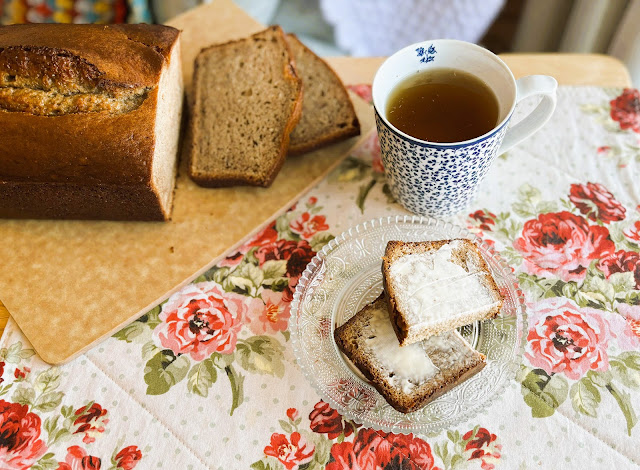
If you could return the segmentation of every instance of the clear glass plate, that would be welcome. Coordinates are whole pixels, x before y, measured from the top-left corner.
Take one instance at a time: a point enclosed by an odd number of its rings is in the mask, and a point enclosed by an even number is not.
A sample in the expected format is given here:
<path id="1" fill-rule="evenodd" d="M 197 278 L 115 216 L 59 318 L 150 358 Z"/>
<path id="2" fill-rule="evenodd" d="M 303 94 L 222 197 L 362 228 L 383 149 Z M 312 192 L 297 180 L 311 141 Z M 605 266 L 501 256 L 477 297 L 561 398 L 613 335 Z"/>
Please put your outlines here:
<path id="1" fill-rule="evenodd" d="M 389 432 L 433 434 L 468 419 L 491 404 L 492 400 L 502 392 L 520 364 L 526 326 L 524 298 L 511 269 L 492 248 L 461 227 L 435 219 L 413 216 L 388 216 L 355 226 L 333 240 L 310 262 L 298 283 L 293 300 L 289 325 L 295 357 L 304 374 L 323 399 L 345 417 L 368 427 Z M 496 319 L 465 326 L 459 330 L 473 347 L 487 356 L 487 365 L 482 371 L 419 410 L 408 414 L 401 413 L 392 408 L 338 349 L 332 335 L 335 327 L 343 324 L 365 305 L 376 299 L 382 290 L 381 261 L 387 242 L 391 240 L 414 241 L 440 240 L 453 238 L 467 238 L 476 241 L 505 299 L 502 310 Z"/>

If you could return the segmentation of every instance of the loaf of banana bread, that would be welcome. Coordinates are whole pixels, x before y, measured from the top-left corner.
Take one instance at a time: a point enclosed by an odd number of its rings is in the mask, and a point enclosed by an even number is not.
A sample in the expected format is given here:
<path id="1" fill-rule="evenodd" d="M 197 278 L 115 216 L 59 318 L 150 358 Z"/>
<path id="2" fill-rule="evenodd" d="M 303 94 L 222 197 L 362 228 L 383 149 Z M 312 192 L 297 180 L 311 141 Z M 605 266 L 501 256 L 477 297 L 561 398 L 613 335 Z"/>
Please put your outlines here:
<path id="1" fill-rule="evenodd" d="M 0 217 L 129 220 L 166 220 L 170 217 L 175 179 L 183 94 L 178 30 L 160 25 L 70 25 L 41 24 L 0 26 Z"/>

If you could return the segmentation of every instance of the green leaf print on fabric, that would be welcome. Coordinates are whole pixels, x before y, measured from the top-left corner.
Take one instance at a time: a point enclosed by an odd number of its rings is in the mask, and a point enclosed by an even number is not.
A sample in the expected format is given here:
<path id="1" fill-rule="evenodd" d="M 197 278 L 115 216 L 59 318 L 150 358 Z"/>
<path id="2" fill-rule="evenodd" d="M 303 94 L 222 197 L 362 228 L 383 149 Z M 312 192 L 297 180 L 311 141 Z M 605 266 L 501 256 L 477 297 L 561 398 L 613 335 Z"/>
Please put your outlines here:
<path id="1" fill-rule="evenodd" d="M 573 407 L 575 411 L 593 417 L 597 417 L 597 408 L 601 400 L 601 396 L 599 391 L 589 378 L 584 377 L 570 387 L 570 395 Z"/>
<path id="2" fill-rule="evenodd" d="M 189 359 L 184 356 L 180 356 L 176 357 L 171 350 L 159 350 L 146 364 L 144 370 L 144 380 L 148 386 L 146 392 L 149 395 L 157 395 L 165 393 L 174 385 L 182 380 L 186 377 L 190 364 Z"/>
<path id="3" fill-rule="evenodd" d="M 52 411 L 60 405 L 62 400 L 64 396 L 64 392 L 49 392 L 43 394 L 39 396 L 33 404 L 33 408 L 39 411 L 43 412 L 47 412 Z"/>
<path id="4" fill-rule="evenodd" d="M 200 396 L 204 397 L 208 397 L 208 392 L 211 387 L 217 380 L 217 370 L 213 358 L 208 358 L 196 364 L 189 370 L 187 384 L 187 390 Z"/>
<path id="5" fill-rule="evenodd" d="M 261 286 L 265 278 L 264 272 L 258 267 L 249 263 L 243 263 L 226 278 L 223 285 L 226 290 L 253 297 L 257 296 L 258 290 Z"/>
<path id="6" fill-rule="evenodd" d="M 232 416 L 234 411 L 243 403 L 244 399 L 244 390 L 243 386 L 244 382 L 244 376 L 236 372 L 232 365 L 225 366 L 225 371 L 229 380 L 231 388 L 232 394 L 232 403 L 230 411 L 230 416 Z"/>
<path id="7" fill-rule="evenodd" d="M 114 338 L 130 343 L 136 338 L 144 334 L 147 328 L 142 322 L 138 321 L 134 321 L 134 322 L 120 330 L 113 335 Z"/>
<path id="8" fill-rule="evenodd" d="M 618 381 L 627 387 L 636 390 L 640 390 L 640 371 L 637 367 L 638 365 L 636 362 L 640 354 L 636 352 L 626 352 L 615 358 L 611 358 L 609 362 L 614 380 Z M 629 357 L 634 354 L 636 358 Z"/>
<path id="9" fill-rule="evenodd" d="M 22 341 L 17 341 L 8 348 L 4 348 L 0 349 L 0 362 L 5 362 L 11 364 L 20 364 L 22 359 L 27 359 L 35 355 L 35 351 L 32 349 L 23 349 Z"/>
<path id="10" fill-rule="evenodd" d="M 310 242 L 311 247 L 313 251 L 318 252 L 322 250 L 329 242 L 335 238 L 332 234 L 325 232 L 314 235 Z"/>
<path id="11" fill-rule="evenodd" d="M 569 386 L 567 381 L 563 376 L 555 374 L 550 375 L 541 369 L 532 369 L 522 366 L 520 374 L 525 376 L 521 383 L 521 390 L 525 403 L 532 408 L 532 416 L 540 418 L 551 416 L 555 411 L 566 399 L 568 395 Z"/>
<path id="12" fill-rule="evenodd" d="M 540 190 L 527 184 L 520 186 L 518 193 L 518 201 L 514 203 L 512 207 L 514 213 L 523 218 L 527 218 L 534 217 L 541 213 L 555 212 L 557 208 L 557 204 L 552 201 L 546 201 L 542 200 L 542 195 Z"/>
<path id="13" fill-rule="evenodd" d="M 261 374 L 274 375 L 278 377 L 283 377 L 285 369 L 283 361 L 284 359 L 284 348 L 274 337 L 268 336 L 255 336 L 245 340 L 238 340 L 236 352 L 238 362 L 246 371 Z"/>

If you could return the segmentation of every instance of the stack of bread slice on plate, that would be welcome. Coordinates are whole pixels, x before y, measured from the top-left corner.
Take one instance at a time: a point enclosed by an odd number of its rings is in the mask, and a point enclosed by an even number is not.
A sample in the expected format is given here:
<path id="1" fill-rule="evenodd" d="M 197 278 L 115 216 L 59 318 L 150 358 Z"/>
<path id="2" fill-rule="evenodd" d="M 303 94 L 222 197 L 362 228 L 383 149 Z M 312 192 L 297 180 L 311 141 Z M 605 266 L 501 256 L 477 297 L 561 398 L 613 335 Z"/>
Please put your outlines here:
<path id="1" fill-rule="evenodd" d="M 456 328 L 481 320 L 494 318 L 500 311 L 503 299 L 477 245 L 466 239 L 418 242 L 389 241 L 387 245 L 382 265 L 384 292 L 372 303 L 366 306 L 333 333 L 340 349 L 394 408 L 403 413 L 415 411 L 480 371 L 486 364 L 486 357 L 473 349 L 458 332 Z"/>

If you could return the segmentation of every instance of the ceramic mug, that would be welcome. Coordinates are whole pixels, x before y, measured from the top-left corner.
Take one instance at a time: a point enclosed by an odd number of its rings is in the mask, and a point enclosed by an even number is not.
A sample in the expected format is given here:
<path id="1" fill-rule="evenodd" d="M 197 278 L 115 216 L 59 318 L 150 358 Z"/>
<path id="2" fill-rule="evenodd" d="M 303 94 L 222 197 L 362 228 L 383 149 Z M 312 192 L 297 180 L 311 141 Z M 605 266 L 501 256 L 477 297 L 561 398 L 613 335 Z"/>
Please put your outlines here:
<path id="1" fill-rule="evenodd" d="M 500 58 L 480 46 L 457 40 L 431 40 L 411 45 L 390 56 L 380 67 L 373 80 L 372 93 L 376 121 L 386 178 L 393 196 L 405 208 L 417 214 L 438 217 L 452 215 L 467 208 L 476 196 L 480 184 L 496 157 L 533 134 L 547 122 L 555 109 L 557 81 L 552 77 L 541 75 L 528 76 L 515 80 L 511 71 Z M 386 117 L 387 102 L 392 90 L 409 75 L 435 68 L 451 68 L 465 71 L 479 78 L 493 90 L 499 105 L 498 123 L 490 132 L 470 140 L 452 143 L 435 143 L 417 139 L 395 128 Z M 540 95 L 542 99 L 536 108 L 519 122 L 507 129 L 517 103 L 530 95 Z"/>

